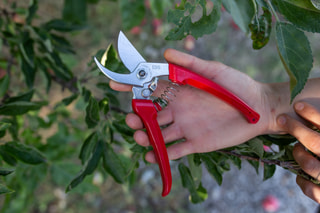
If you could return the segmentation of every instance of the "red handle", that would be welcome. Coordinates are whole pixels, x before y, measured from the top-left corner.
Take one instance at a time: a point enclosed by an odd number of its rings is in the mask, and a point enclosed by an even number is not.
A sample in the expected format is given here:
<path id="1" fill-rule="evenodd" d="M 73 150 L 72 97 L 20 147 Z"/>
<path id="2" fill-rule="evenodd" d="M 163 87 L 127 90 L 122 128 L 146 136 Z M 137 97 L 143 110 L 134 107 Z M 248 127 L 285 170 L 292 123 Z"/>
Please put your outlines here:
<path id="1" fill-rule="evenodd" d="M 163 137 L 159 125 L 157 121 L 157 111 L 154 106 L 153 102 L 150 100 L 132 99 L 132 107 L 134 111 L 142 120 L 147 131 L 149 138 L 151 144 L 154 150 L 157 162 L 158 162 L 163 184 L 162 196 L 168 195 L 171 189 L 172 183 L 172 179 L 169 161 L 167 152 Z"/>
<path id="2" fill-rule="evenodd" d="M 169 64 L 169 79 L 173 82 L 178 84 L 183 85 L 187 84 L 210 93 L 216 96 L 222 100 L 228 103 L 237 109 L 245 116 L 249 123 L 256 123 L 259 121 L 260 115 L 256 112 L 254 110 L 238 97 L 233 94 L 221 86 L 216 83 L 185 68 L 174 64 Z"/>

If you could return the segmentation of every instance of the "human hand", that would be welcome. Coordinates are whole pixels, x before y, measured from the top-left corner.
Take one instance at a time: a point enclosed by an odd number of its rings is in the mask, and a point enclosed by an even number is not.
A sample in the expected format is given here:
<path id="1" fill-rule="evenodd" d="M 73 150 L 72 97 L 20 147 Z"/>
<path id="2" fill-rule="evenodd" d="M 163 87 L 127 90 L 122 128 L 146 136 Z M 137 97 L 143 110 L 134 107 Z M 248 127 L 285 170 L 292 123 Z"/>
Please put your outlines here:
<path id="1" fill-rule="evenodd" d="M 299 142 L 294 147 L 293 151 L 293 155 L 296 161 L 305 172 L 317 180 L 320 180 L 320 161 L 309 152 L 305 149 L 307 149 L 313 153 L 317 156 L 320 156 L 320 134 L 308 127 L 308 123 L 304 124 L 288 115 L 279 116 L 278 121 L 279 125 L 283 127 L 286 132 L 296 137 Z M 294 107 L 297 114 L 307 121 L 319 130 L 320 128 L 320 111 L 314 106 L 309 103 L 303 102 L 297 102 Z M 320 203 L 320 186 L 313 183 L 298 175 L 296 181 L 304 193 L 306 195 L 315 201 Z"/>
<path id="2" fill-rule="evenodd" d="M 160 126 L 168 125 L 162 131 L 163 136 L 166 143 L 181 139 L 185 139 L 183 142 L 172 145 L 167 148 L 169 159 L 176 159 L 192 153 L 208 152 L 240 144 L 260 134 L 265 134 L 274 129 L 270 123 L 273 118 L 270 114 L 271 108 L 268 103 L 273 101 L 267 101 L 267 86 L 255 81 L 245 74 L 232 68 L 218 62 L 202 60 L 193 56 L 170 49 L 165 52 L 164 56 L 168 62 L 182 66 L 213 80 L 233 93 L 242 99 L 262 116 L 257 124 L 249 124 L 243 116 L 234 108 L 212 95 L 201 90 L 186 86 L 180 86 L 175 94 L 174 100 L 169 103 L 167 107 L 158 113 L 158 122 Z M 146 146 L 150 146 L 147 134 L 140 130 L 144 127 L 141 120 L 136 114 L 128 114 L 126 120 L 127 125 L 132 128 L 137 130 L 134 135 L 135 141 L 141 145 Z M 111 81 L 110 85 L 114 90 L 123 91 L 131 91 L 131 86 L 120 84 Z M 153 95 L 160 96 L 168 85 L 168 81 L 160 81 L 158 85 L 157 89 Z M 147 161 L 155 163 L 155 158 L 153 152 L 149 152 L 146 156 Z"/>

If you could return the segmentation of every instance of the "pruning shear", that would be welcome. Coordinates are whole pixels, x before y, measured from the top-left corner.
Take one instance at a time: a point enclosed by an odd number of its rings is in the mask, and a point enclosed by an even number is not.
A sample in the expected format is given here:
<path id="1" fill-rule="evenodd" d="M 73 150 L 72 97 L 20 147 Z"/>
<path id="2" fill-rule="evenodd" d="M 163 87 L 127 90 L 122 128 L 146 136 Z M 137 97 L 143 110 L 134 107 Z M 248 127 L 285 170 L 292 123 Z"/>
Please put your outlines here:
<path id="1" fill-rule="evenodd" d="M 133 85 L 132 91 L 133 93 L 132 106 L 133 110 L 142 120 L 147 132 L 151 144 L 154 150 L 161 174 L 163 186 L 162 196 L 168 195 L 171 189 L 172 183 L 172 178 L 168 156 L 166 148 L 159 124 L 157 122 L 157 112 L 161 110 L 161 106 L 157 104 L 154 104 L 150 97 L 157 87 L 158 77 L 163 76 L 168 76 L 169 80 L 176 84 L 183 85 L 187 84 L 191 86 L 205 91 L 219 98 L 229 104 L 242 113 L 249 123 L 256 123 L 259 121 L 260 115 L 238 97 L 216 83 L 206 78 L 183 67 L 169 63 L 150 63 L 146 61 L 134 47 L 121 31 L 118 38 L 118 49 L 119 55 L 123 63 L 130 72 L 130 74 L 121 74 L 113 72 L 106 68 L 99 62 L 97 58 L 94 58 L 95 62 L 100 70 L 109 78 L 116 82 L 131 85 Z"/>

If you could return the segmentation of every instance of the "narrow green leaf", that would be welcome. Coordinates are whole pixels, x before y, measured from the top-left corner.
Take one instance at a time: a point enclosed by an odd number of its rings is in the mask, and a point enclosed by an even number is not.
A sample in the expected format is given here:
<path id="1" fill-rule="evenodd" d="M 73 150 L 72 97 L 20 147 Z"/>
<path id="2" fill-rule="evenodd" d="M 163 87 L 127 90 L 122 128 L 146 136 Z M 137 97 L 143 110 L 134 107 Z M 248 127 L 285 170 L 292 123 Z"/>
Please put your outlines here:
<path id="1" fill-rule="evenodd" d="M 272 0 L 272 5 L 276 7 L 279 12 L 284 15 L 286 19 L 299 28 L 307 31 L 314 32 L 320 32 L 320 27 L 319 23 L 320 17 L 320 10 L 319 10 L 313 6 L 310 0 L 299 0 L 301 1 L 293 0 Z"/>
<path id="2" fill-rule="evenodd" d="M 121 15 L 123 28 L 126 30 L 128 30 L 135 26 L 139 25 L 142 21 L 145 15 L 145 13 L 144 0 L 119 0 L 120 8 Z"/>
<path id="3" fill-rule="evenodd" d="M 47 102 L 35 102 L 19 101 L 1 105 L 0 108 L 0 115 L 19 115 L 27 113 L 29 111 L 38 110 L 42 107 L 48 104 Z"/>
<path id="4" fill-rule="evenodd" d="M 80 151 L 79 158 L 81 160 L 82 164 L 86 164 L 85 163 L 88 159 L 89 158 L 92 151 L 96 145 L 96 144 L 98 141 L 97 133 L 95 132 L 94 132 L 88 136 L 85 140 L 82 146 Z"/>
<path id="5" fill-rule="evenodd" d="M 61 19 L 52 19 L 44 24 L 43 27 L 48 31 L 53 30 L 61 32 L 69 32 L 76 31 L 80 30 L 84 28 L 84 25 L 67 22 Z"/>
<path id="6" fill-rule="evenodd" d="M 12 173 L 13 171 L 14 173 L 14 169 L 2 168 L 0 166 L 0 176 L 6 176 Z"/>
<path id="7" fill-rule="evenodd" d="M 198 186 L 200 184 L 202 176 L 202 166 L 196 164 L 194 159 L 195 157 L 195 155 L 193 154 L 187 156 L 188 162 L 189 167 L 191 175 L 196 186 Z"/>
<path id="8" fill-rule="evenodd" d="M 34 89 L 32 89 L 27 92 L 20 94 L 19 95 L 8 98 L 5 101 L 6 104 L 15 102 L 22 101 L 30 102 L 32 98 L 34 93 Z"/>
<path id="9" fill-rule="evenodd" d="M 112 146 L 108 143 L 105 143 L 105 147 L 103 151 L 103 166 L 106 171 L 112 176 L 117 183 L 124 183 L 127 177 L 127 170 L 125 167 L 125 166 L 119 157 L 114 151 Z"/>
<path id="10" fill-rule="evenodd" d="M 200 154 L 200 157 L 208 171 L 217 182 L 220 186 L 222 183 L 222 179 L 223 181 L 222 174 L 222 173 L 217 166 L 216 162 L 211 158 L 210 157 L 207 153 L 204 153 Z"/>
<path id="11" fill-rule="evenodd" d="M 72 95 L 68 97 L 63 99 L 62 102 L 65 106 L 67 106 L 72 103 L 72 102 L 78 98 L 78 94 L 72 94 Z"/>
<path id="12" fill-rule="evenodd" d="M 91 175 L 94 172 L 98 165 L 100 161 L 102 154 L 102 153 L 104 146 L 104 142 L 100 140 L 98 140 L 94 149 L 95 150 L 92 150 L 90 157 L 84 166 L 83 170 L 74 178 L 68 186 L 66 190 L 66 192 L 69 192 L 70 191 L 82 182 L 87 175 Z"/>
<path id="13" fill-rule="evenodd" d="M 88 127 L 88 128 L 92 128 L 96 126 L 99 122 L 100 119 L 99 114 L 99 105 L 97 101 L 94 97 L 90 96 L 89 102 L 87 107 L 86 108 L 86 115 L 85 120 Z"/>
<path id="14" fill-rule="evenodd" d="M 201 182 L 199 188 L 196 186 L 190 171 L 189 168 L 182 163 L 180 163 L 178 167 L 183 187 L 188 189 L 190 193 L 190 199 L 192 203 L 198 203 L 202 202 L 207 198 L 207 194 L 206 190 L 202 187 Z"/>
<path id="15" fill-rule="evenodd" d="M 224 6 L 229 13 L 230 13 L 233 18 L 234 22 L 238 25 L 241 30 L 247 33 L 249 30 L 249 25 L 251 22 L 256 12 L 255 9 L 255 4 L 253 0 L 222 0 Z"/>
<path id="16" fill-rule="evenodd" d="M 33 147 L 17 142 L 13 141 L 14 142 L 9 142 L 2 145 L 5 151 L 19 160 L 24 162 L 28 164 L 39 164 L 44 163 L 46 162 L 46 158 L 37 150 Z"/>
<path id="17" fill-rule="evenodd" d="M 290 78 L 291 103 L 298 93 L 299 94 L 304 87 L 307 80 L 310 72 L 313 65 L 313 61 L 312 52 L 309 43 L 308 39 L 302 31 L 293 26 L 294 25 L 278 22 L 277 21 L 276 28 L 276 34 L 277 46 L 280 57 L 283 64 Z"/>
<path id="18" fill-rule="evenodd" d="M 30 25 L 32 20 L 35 15 L 37 10 L 38 10 L 38 0 L 31 0 L 30 3 L 28 10 L 28 13 L 26 18 L 26 22 L 29 26 Z"/>
<path id="19" fill-rule="evenodd" d="M 0 183 L 0 194 L 7 194 L 15 192 L 14 191 L 10 189 L 6 186 Z"/>
<path id="20" fill-rule="evenodd" d="M 168 40 L 180 40 L 184 38 L 189 35 L 191 35 L 197 39 L 203 35 L 212 33 L 216 30 L 219 19 L 220 21 L 221 5 L 221 0 L 213 0 L 214 6 L 210 14 L 207 16 L 206 4 L 206 0 L 196 0 L 194 4 L 191 3 L 184 0 L 180 2 L 180 6 L 175 9 L 168 12 L 168 21 L 176 25 L 176 27 L 172 29 L 169 33 L 166 38 Z M 199 20 L 192 22 L 192 16 L 195 12 L 198 6 L 201 6 L 202 10 L 202 16 Z"/>
<path id="21" fill-rule="evenodd" d="M 2 98 L 6 93 L 8 89 L 9 85 L 10 82 L 9 77 L 10 76 L 6 75 L 0 79 L 0 98 Z"/>
<path id="22" fill-rule="evenodd" d="M 268 165 L 270 164 L 264 164 L 264 175 L 263 180 L 266 180 L 270 178 L 274 175 L 276 169 L 276 165 L 272 164 Z"/>

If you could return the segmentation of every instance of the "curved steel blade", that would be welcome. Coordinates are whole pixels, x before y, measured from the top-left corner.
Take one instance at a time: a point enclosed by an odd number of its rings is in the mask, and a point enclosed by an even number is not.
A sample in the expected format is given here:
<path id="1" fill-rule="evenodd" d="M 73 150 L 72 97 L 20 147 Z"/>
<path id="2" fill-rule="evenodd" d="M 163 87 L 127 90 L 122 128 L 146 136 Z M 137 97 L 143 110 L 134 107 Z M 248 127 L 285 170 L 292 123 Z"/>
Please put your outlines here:
<path id="1" fill-rule="evenodd" d="M 130 72 L 133 72 L 138 65 L 139 64 L 142 62 L 146 62 L 146 61 L 140 54 L 126 37 L 122 31 L 120 31 L 118 38 L 118 50 L 120 58 L 125 66 L 129 69 Z"/>
<path id="2" fill-rule="evenodd" d="M 117 81 L 115 82 L 126 84 L 138 86 L 143 86 L 143 83 L 145 83 L 137 78 L 135 73 L 125 74 L 121 74 L 113 72 L 106 68 L 100 63 L 96 57 L 94 57 L 95 62 L 102 73 L 112 80 Z"/>

